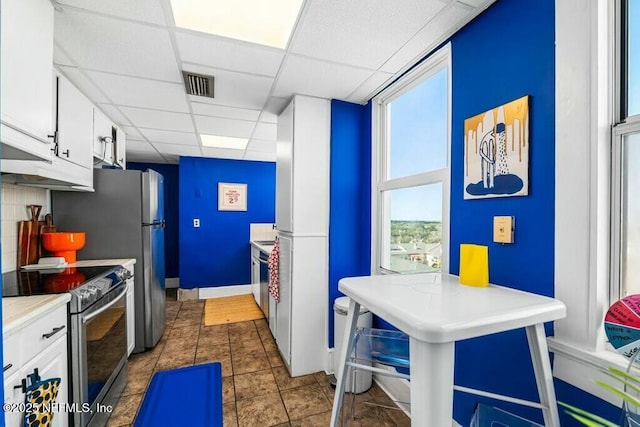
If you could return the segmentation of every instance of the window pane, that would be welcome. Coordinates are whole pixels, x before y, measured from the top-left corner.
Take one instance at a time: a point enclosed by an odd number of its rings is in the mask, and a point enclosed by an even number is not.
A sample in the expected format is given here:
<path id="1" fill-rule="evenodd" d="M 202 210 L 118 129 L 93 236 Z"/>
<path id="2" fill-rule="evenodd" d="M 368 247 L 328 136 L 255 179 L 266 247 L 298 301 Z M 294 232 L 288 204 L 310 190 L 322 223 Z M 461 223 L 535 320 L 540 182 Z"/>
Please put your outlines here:
<path id="1" fill-rule="evenodd" d="M 637 196 L 640 192 L 640 134 L 635 134 L 624 137 L 623 142 L 623 155 L 621 223 L 621 296 L 640 293 L 640 197 Z"/>
<path id="2" fill-rule="evenodd" d="M 402 273 L 426 271 L 440 271 L 442 252 L 442 183 L 423 186 L 386 191 L 382 194 L 384 206 L 384 214 L 383 249 L 381 259 L 381 266 L 386 269 Z"/>
<path id="3" fill-rule="evenodd" d="M 388 178 L 392 179 L 440 169 L 446 167 L 447 150 L 447 69 L 445 68 L 391 102 L 387 109 L 390 139 L 389 152 L 389 165 Z"/>
<path id="4" fill-rule="evenodd" d="M 628 116 L 640 114 L 640 0 L 629 0 L 628 7 L 628 38 L 627 42 L 628 62 Z"/>

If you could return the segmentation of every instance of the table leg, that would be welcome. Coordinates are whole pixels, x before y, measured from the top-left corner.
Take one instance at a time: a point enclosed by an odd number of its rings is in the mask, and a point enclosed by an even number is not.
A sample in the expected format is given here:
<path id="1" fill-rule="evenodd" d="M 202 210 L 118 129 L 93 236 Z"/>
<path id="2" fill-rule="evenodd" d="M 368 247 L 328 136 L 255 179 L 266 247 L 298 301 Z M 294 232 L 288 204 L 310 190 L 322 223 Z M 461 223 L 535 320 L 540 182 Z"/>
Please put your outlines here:
<path id="1" fill-rule="evenodd" d="M 535 377 L 542 409 L 544 421 L 544 425 L 548 427 L 556 427 L 560 426 L 558 411 L 548 350 L 543 324 L 537 324 L 526 327 L 527 338 L 532 359 Z"/>
<path id="2" fill-rule="evenodd" d="M 439 343 L 427 343 L 410 337 L 410 348 L 411 422 L 412 426 L 448 426 L 452 425 L 453 407 L 454 364 L 455 347 L 453 342 Z"/>
<path id="3" fill-rule="evenodd" d="M 348 370 L 345 365 L 351 352 L 353 343 L 353 338 L 357 323 L 360 304 L 352 299 L 350 299 L 342 345 L 342 353 L 339 357 L 337 367 L 337 383 L 335 391 L 331 419 L 330 426 L 335 427 L 337 424 L 343 400 Z"/>

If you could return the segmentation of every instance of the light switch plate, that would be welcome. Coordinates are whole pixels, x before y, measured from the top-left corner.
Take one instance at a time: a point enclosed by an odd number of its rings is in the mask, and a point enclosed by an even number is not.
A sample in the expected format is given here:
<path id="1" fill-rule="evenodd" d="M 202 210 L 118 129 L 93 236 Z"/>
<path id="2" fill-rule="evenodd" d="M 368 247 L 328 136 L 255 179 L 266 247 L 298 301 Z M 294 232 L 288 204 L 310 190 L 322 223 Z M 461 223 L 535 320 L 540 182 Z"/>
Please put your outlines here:
<path id="1" fill-rule="evenodd" d="M 513 243 L 514 239 L 515 217 L 511 216 L 495 216 L 493 223 L 493 241 L 497 243 Z"/>

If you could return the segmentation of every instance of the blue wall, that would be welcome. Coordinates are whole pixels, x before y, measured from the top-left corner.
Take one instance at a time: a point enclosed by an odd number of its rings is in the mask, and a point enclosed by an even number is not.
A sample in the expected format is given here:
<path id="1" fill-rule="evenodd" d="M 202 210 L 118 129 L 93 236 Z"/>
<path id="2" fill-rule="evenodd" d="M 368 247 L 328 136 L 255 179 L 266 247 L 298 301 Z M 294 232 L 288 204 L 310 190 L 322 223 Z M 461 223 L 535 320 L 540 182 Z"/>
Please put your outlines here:
<path id="1" fill-rule="evenodd" d="M 330 183 L 329 254 L 329 347 L 333 347 L 333 303 L 336 298 L 343 295 L 338 291 L 338 281 L 344 277 L 370 275 L 371 230 L 371 107 L 333 100 L 331 104 Z"/>
<path id="2" fill-rule="evenodd" d="M 209 287 L 230 285 L 247 284 L 251 283 L 251 264 L 249 238 L 250 223 L 275 223 L 275 163 L 263 162 L 181 157 L 179 171 L 180 288 Z M 229 211 L 217 211 L 217 194 L 218 182 L 247 183 L 247 212 Z M 193 218 L 200 218 L 200 228 L 193 228 Z"/>
<path id="3" fill-rule="evenodd" d="M 450 272 L 457 275 L 459 269 L 459 244 L 474 243 L 489 246 L 490 282 L 552 297 L 554 289 L 554 219 L 555 119 L 554 0 L 540 0 L 532 7 L 528 0 L 499 1 L 452 37 L 452 95 Z M 519 197 L 463 200 L 463 151 L 464 119 L 524 96 L 530 95 L 530 151 L 529 196 Z M 538 398 L 525 332 L 518 330 L 461 342 L 456 345 L 456 383 L 531 400 Z M 516 217 L 515 244 L 503 245 L 492 243 L 492 225 L 494 215 L 512 215 Z M 459 422 L 467 423 L 477 401 L 482 401 L 476 396 L 456 392 L 453 417 Z M 535 420 L 542 421 L 540 411 L 515 407 L 514 411 Z"/>
<path id="4" fill-rule="evenodd" d="M 166 224 L 165 233 L 165 274 L 167 278 L 175 278 L 179 277 L 179 231 L 178 227 L 179 199 L 179 184 L 178 165 L 128 162 L 127 169 L 140 170 L 152 169 L 163 175 L 164 179 L 164 208 Z"/>

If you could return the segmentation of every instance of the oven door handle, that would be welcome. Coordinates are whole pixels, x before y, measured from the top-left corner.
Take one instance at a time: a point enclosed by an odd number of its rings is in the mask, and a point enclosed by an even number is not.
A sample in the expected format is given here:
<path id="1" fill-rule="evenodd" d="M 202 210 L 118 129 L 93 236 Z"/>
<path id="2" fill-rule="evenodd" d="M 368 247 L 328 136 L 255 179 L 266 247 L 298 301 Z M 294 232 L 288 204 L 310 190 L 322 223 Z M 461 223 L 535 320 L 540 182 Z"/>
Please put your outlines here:
<path id="1" fill-rule="evenodd" d="M 98 316 L 110 308 L 123 298 L 126 294 L 123 287 L 123 290 L 120 295 L 103 307 L 102 307 L 96 311 L 86 316 L 83 316 L 83 323 L 85 323 L 89 321 Z"/>

